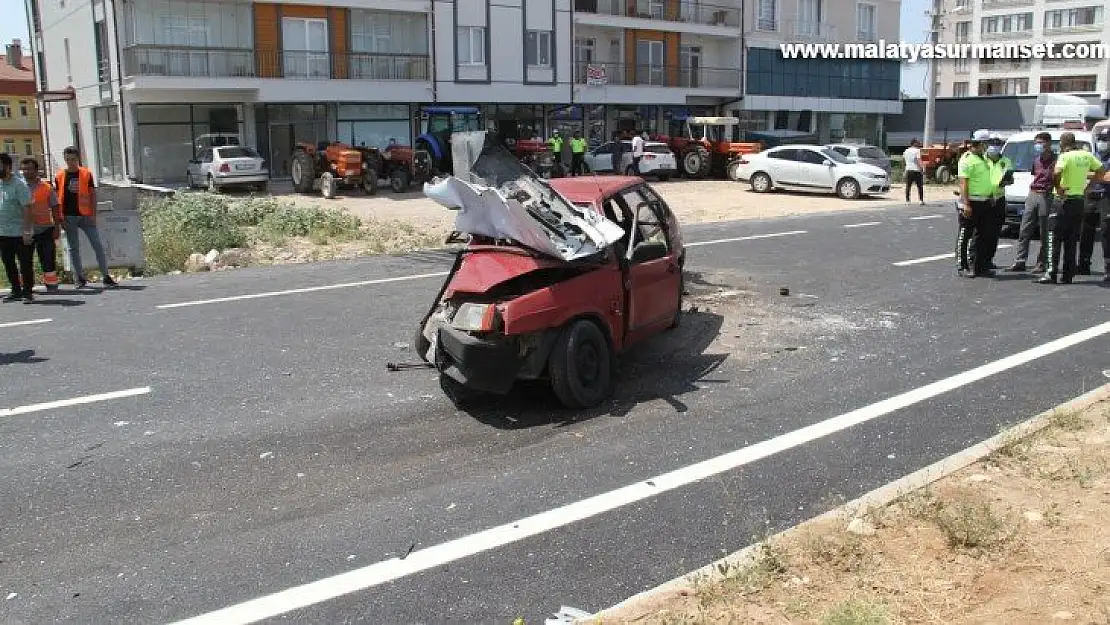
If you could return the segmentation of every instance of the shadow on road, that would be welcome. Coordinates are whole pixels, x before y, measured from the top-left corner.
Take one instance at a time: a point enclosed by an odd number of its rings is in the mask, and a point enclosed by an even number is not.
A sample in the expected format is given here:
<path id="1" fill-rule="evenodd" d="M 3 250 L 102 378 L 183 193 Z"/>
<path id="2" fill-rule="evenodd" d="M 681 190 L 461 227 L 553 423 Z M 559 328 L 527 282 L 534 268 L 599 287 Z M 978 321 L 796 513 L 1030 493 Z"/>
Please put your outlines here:
<path id="1" fill-rule="evenodd" d="M 457 398 L 455 406 L 480 422 L 501 429 L 520 429 L 553 424 L 562 426 L 603 416 L 624 417 L 642 403 L 658 400 L 666 401 L 680 414 L 689 410 L 684 398 L 700 389 L 699 384 L 724 384 L 727 380 L 708 378 L 728 358 L 728 354 L 705 353 L 721 330 L 725 318 L 715 313 L 690 310 L 684 314 L 679 327 L 634 347 L 618 359 L 615 392 L 611 399 L 597 408 L 583 411 L 570 411 L 559 404 L 546 381 L 521 382 L 506 396 L 470 396 Z"/>
<path id="2" fill-rule="evenodd" d="M 0 352 L 0 365 L 25 364 L 33 364 L 47 361 L 49 359 L 36 356 L 36 351 L 32 349 L 28 349 L 19 352 L 9 353 Z"/>
<path id="3" fill-rule="evenodd" d="M 85 304 L 85 300 L 75 299 L 64 299 L 51 296 L 40 296 L 35 298 L 34 303 L 31 305 L 35 307 L 46 306 L 69 307 L 81 306 Z"/>

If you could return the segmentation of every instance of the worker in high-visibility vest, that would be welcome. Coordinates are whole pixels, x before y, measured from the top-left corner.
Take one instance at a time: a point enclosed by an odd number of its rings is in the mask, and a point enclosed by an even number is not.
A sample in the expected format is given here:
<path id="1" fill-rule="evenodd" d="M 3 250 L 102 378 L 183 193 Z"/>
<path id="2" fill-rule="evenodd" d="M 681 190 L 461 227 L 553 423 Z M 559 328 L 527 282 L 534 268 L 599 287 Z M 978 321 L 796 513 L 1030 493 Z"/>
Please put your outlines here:
<path id="1" fill-rule="evenodd" d="M 33 230 L 32 245 L 39 258 L 39 262 L 43 275 L 43 281 L 48 292 L 58 291 L 58 277 L 56 271 L 56 241 L 60 238 L 62 217 L 61 204 L 54 188 L 47 182 L 41 179 L 37 161 L 33 158 L 26 158 L 21 161 L 20 170 L 31 193 Z"/>
<path id="2" fill-rule="evenodd" d="M 548 144 L 553 154 L 555 162 L 559 168 L 562 168 L 563 162 L 562 154 L 564 145 L 564 140 L 560 134 L 559 130 L 555 129 L 552 134 L 548 141 Z"/>
<path id="3" fill-rule="evenodd" d="M 992 183 L 992 165 L 985 153 L 991 137 L 989 131 L 982 129 L 973 133 L 970 149 L 961 156 L 958 165 L 959 195 L 960 195 L 956 249 L 957 268 L 960 275 L 969 278 L 995 275 L 990 265 L 992 250 L 996 249 L 999 225 L 995 210 L 994 190 L 998 183 Z"/>
<path id="4" fill-rule="evenodd" d="M 61 196 L 63 213 L 63 228 L 66 234 L 70 257 L 73 266 L 75 286 L 79 288 L 85 288 L 87 281 L 80 255 L 80 233 L 84 233 L 95 254 L 104 286 L 113 287 L 118 285 L 108 272 L 107 259 L 97 226 L 96 184 L 91 171 L 80 164 L 80 155 L 76 146 L 69 146 L 62 151 L 66 167 L 57 171 L 55 178 L 55 188 Z"/>
<path id="5" fill-rule="evenodd" d="M 570 146 L 572 155 L 571 168 L 571 175 L 576 176 L 585 173 L 585 156 L 587 149 L 587 142 L 582 136 L 582 131 L 575 131 L 570 142 Z"/>

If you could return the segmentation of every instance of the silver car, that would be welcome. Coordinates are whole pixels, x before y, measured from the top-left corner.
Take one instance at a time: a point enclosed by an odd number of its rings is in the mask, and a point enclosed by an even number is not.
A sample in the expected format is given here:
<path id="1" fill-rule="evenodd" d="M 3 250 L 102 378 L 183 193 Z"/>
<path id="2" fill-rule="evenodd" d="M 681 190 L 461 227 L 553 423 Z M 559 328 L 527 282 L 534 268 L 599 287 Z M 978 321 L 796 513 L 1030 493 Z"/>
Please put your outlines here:
<path id="1" fill-rule="evenodd" d="M 886 172 L 888 176 L 891 174 L 891 159 L 882 149 L 876 146 L 861 144 L 829 144 L 827 147 L 835 151 L 851 161 L 873 165 L 882 169 Z"/>

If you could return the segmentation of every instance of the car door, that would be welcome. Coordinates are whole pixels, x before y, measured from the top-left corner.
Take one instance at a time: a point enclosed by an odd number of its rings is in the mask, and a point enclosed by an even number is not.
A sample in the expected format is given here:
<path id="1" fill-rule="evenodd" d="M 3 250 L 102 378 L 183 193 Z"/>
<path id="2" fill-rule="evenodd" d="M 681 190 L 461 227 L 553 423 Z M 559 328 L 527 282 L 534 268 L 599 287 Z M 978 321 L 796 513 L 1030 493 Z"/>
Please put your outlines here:
<path id="1" fill-rule="evenodd" d="M 802 148 L 798 150 L 797 166 L 798 176 L 798 186 L 804 188 L 812 190 L 830 190 L 834 187 L 835 166 L 829 165 L 831 161 L 828 156 L 814 150 Z"/>
<path id="2" fill-rule="evenodd" d="M 621 207 L 636 218 L 630 232 L 630 250 L 625 254 L 628 261 L 627 297 L 628 307 L 628 320 L 627 339 L 629 343 L 641 340 L 669 326 L 673 320 L 681 284 L 681 271 L 669 238 L 668 225 L 659 205 L 639 190 L 642 184 L 619 193 Z"/>
<path id="3" fill-rule="evenodd" d="M 204 184 L 210 171 L 213 158 L 213 148 L 207 148 L 202 150 L 198 153 L 194 163 L 192 166 L 195 167 L 194 179 L 199 183 Z"/>
<path id="4" fill-rule="evenodd" d="M 796 158 L 797 150 L 792 148 L 783 148 L 767 152 L 767 165 L 770 174 L 773 180 L 776 185 L 795 186 L 798 174 L 796 166 Z"/>
<path id="5" fill-rule="evenodd" d="M 612 153 L 614 146 L 614 142 L 609 142 L 600 146 L 586 155 L 586 164 L 591 172 L 604 172 L 612 170 Z"/>

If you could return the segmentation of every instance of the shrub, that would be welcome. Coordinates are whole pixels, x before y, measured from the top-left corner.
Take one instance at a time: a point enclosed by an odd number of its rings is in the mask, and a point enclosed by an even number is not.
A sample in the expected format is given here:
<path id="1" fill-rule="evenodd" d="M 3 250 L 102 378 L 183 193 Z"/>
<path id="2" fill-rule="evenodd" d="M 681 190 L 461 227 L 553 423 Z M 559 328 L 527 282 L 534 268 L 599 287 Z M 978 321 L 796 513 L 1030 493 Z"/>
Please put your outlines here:
<path id="1" fill-rule="evenodd" d="M 150 200 L 141 207 L 141 215 L 148 270 L 154 273 L 182 270 L 189 256 L 194 253 L 205 253 L 212 249 L 222 250 L 245 246 L 247 236 L 231 217 L 227 201 L 221 197 L 205 193 L 178 193 L 170 197 Z"/>
<path id="2" fill-rule="evenodd" d="M 285 204 L 264 217 L 259 224 L 260 233 L 264 239 L 274 244 L 279 244 L 288 237 L 309 237 L 314 244 L 322 244 L 336 240 L 353 240 L 361 235 L 361 222 L 357 217 L 341 211 L 323 209 L 314 207 L 299 207 Z"/>
<path id="3" fill-rule="evenodd" d="M 280 209 L 293 206 L 291 204 L 269 197 L 250 197 L 252 198 L 230 204 L 230 213 L 233 221 L 239 226 L 250 227 L 259 226 L 266 217 L 276 212 Z"/>

